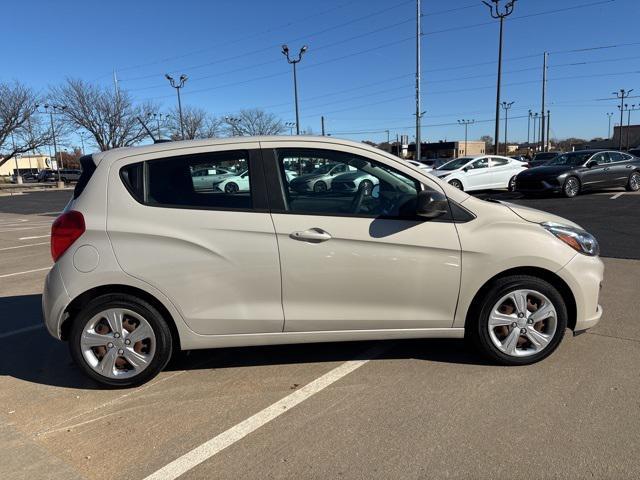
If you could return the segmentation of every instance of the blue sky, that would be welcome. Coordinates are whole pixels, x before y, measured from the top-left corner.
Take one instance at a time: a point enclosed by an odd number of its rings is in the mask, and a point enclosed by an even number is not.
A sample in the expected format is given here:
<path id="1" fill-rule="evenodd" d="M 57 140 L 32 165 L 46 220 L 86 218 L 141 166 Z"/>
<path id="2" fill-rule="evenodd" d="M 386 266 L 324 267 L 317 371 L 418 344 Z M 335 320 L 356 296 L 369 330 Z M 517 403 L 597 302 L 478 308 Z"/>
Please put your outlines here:
<path id="1" fill-rule="evenodd" d="M 94 2 L 30 0 L 5 2 L 2 15 L 6 20 L 36 18 L 7 31 L 7 39 L 14 44 L 4 50 L 0 80 L 18 79 L 42 91 L 69 76 L 111 85 L 114 68 L 122 86 L 138 100 L 153 99 L 164 112 L 175 105 L 175 94 L 163 77 L 164 72 L 189 74 L 182 103 L 201 107 L 219 116 L 244 108 L 263 107 L 287 121 L 294 120 L 291 69 L 280 52 L 279 44 L 288 43 L 294 53 L 304 43 L 310 47 L 299 67 L 301 127 L 320 132 L 320 115 L 325 115 L 328 133 L 358 140 L 384 140 L 388 128 L 391 134 L 414 134 L 415 0 L 282 0 L 272 1 L 240 0 L 124 1 Z M 620 88 L 640 90 L 640 39 L 637 34 L 639 0 L 520 0 L 505 25 L 503 99 L 515 102 L 509 116 L 517 117 L 509 124 L 510 139 L 527 140 L 527 110 L 540 110 L 542 51 L 549 51 L 549 107 L 552 112 L 552 138 L 607 136 L 607 112 L 617 112 L 616 101 L 601 101 Z M 470 139 L 493 133 L 498 26 L 480 0 L 423 1 L 423 111 L 423 140 L 460 139 L 464 131 L 455 122 L 461 118 L 477 120 L 469 129 Z M 606 46 L 611 48 L 571 51 Z"/>

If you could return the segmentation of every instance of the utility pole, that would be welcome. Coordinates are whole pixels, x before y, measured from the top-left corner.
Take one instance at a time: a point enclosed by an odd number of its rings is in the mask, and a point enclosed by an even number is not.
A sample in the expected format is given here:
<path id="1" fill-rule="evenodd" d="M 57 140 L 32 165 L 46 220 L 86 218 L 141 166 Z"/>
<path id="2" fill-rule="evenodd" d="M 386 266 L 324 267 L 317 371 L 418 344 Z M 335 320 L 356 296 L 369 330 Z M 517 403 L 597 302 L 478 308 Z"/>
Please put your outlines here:
<path id="1" fill-rule="evenodd" d="M 529 148 L 530 146 L 530 132 L 532 113 L 533 113 L 532 110 L 529 110 L 528 113 L 528 123 L 527 140 L 527 144 Z"/>
<path id="2" fill-rule="evenodd" d="M 633 89 L 627 90 L 622 89 L 618 92 L 612 92 L 619 99 L 621 103 L 618 107 L 620 111 L 620 131 L 619 146 L 619 150 L 622 150 L 622 131 L 624 123 L 624 118 L 623 120 L 624 112 L 624 102 L 625 98 L 628 98 Z"/>
<path id="3" fill-rule="evenodd" d="M 610 113 L 606 113 L 606 114 L 608 118 L 608 139 L 611 140 L 611 124 L 612 116 L 615 114 L 612 112 L 608 112 Z"/>
<path id="4" fill-rule="evenodd" d="M 416 0 L 416 86 L 415 84 L 416 92 L 416 128 L 415 132 L 416 142 L 416 148 L 415 161 L 421 161 L 421 119 L 424 112 L 421 111 L 421 14 L 421 0 Z"/>
<path id="5" fill-rule="evenodd" d="M 464 125 L 465 137 L 464 143 L 465 147 L 465 153 L 463 154 L 467 155 L 468 154 L 467 150 L 468 136 L 468 125 L 475 123 L 475 120 L 471 120 L 461 119 L 463 120 L 458 120 L 459 125 Z"/>
<path id="6" fill-rule="evenodd" d="M 515 102 L 508 102 L 504 101 L 506 102 L 502 102 L 502 107 L 505 111 L 505 130 L 504 134 L 505 150 L 505 156 L 509 155 L 508 154 L 508 112 L 512 107 Z"/>
<path id="7" fill-rule="evenodd" d="M 321 116 L 321 132 L 322 136 L 325 136 L 325 120 L 324 116 Z"/>
<path id="8" fill-rule="evenodd" d="M 490 0 L 494 5 L 492 5 L 488 2 L 483 0 L 483 3 L 489 7 L 492 18 L 499 19 L 499 41 L 498 64 L 496 99 L 495 140 L 495 145 L 494 152 L 497 156 L 499 143 L 501 91 L 502 64 L 503 42 L 504 19 L 510 15 L 514 9 L 516 0 L 511 0 L 506 3 L 503 11 L 500 10 L 499 4 L 500 0 Z"/>
<path id="9" fill-rule="evenodd" d="M 58 179 L 57 184 L 58 188 L 63 188 L 64 185 L 61 179 L 61 175 L 60 171 L 62 164 L 61 157 L 59 160 L 58 157 L 56 135 L 53 117 L 54 114 L 62 114 L 67 107 L 65 106 L 53 104 L 43 104 L 45 111 L 39 113 L 44 113 L 49 115 L 53 142 L 54 144 L 54 157 L 56 161 L 57 175 Z M 36 109 L 37 107 L 40 105 L 36 105 Z"/>
<path id="10" fill-rule="evenodd" d="M 543 151 L 546 151 L 545 132 L 545 110 L 546 106 L 545 103 L 546 99 L 547 75 L 547 68 L 548 52 L 544 52 L 543 65 L 542 93 L 542 107 L 541 105 L 542 121 L 541 127 L 542 133 L 541 142 Z"/>
<path id="11" fill-rule="evenodd" d="M 285 56 L 289 64 L 292 64 L 293 68 L 294 92 L 295 111 L 296 119 L 296 134 L 300 136 L 299 124 L 300 126 L 299 115 L 298 95 L 297 86 L 297 72 L 296 68 L 297 64 L 301 61 L 303 55 L 308 49 L 307 45 L 303 45 L 299 51 L 297 59 L 292 59 L 289 55 L 289 49 L 287 45 L 283 43 L 282 48 L 282 52 Z"/>
<path id="12" fill-rule="evenodd" d="M 547 128 L 546 137 L 546 146 L 545 151 L 549 152 L 550 146 L 550 121 L 551 123 L 550 116 L 550 110 L 547 110 L 547 117 L 546 130 Z"/>
<path id="13" fill-rule="evenodd" d="M 401 154 L 401 150 L 400 139 L 398 132 L 396 135 L 396 155 L 400 158 L 402 158 Z"/>
<path id="14" fill-rule="evenodd" d="M 182 111 L 181 103 L 180 90 L 184 85 L 188 78 L 188 75 L 183 74 L 179 77 L 179 81 L 177 83 L 169 74 L 165 74 L 165 78 L 170 82 L 171 87 L 175 88 L 177 92 L 178 105 L 179 113 L 179 118 L 181 134 L 181 139 L 183 140 L 185 139 L 184 130 L 184 125 Z"/>

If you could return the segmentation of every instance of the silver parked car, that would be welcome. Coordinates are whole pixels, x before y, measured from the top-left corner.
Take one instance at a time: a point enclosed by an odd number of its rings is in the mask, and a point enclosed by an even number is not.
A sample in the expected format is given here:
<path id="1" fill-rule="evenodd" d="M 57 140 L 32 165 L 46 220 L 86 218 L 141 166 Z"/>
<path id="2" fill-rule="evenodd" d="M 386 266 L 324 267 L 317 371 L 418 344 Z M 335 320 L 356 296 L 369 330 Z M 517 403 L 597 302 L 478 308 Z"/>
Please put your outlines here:
<path id="1" fill-rule="evenodd" d="M 72 357 L 83 372 L 104 386 L 133 386 L 149 380 L 162 370 L 175 350 L 275 344 L 435 337 L 466 338 L 495 363 L 514 365 L 531 364 L 550 355 L 560 343 L 567 328 L 580 332 L 597 324 L 603 312 L 597 301 L 604 272 L 596 239 L 573 222 L 542 211 L 477 199 L 385 152 L 364 144 L 325 137 L 239 137 L 167 143 L 95 153 L 81 159 L 83 174 L 68 205 L 51 227 L 51 248 L 54 264 L 46 278 L 42 301 L 45 325 L 52 336 L 68 342 Z M 354 170 L 377 183 L 373 188 L 350 189 L 342 194 L 299 192 L 287 184 L 283 160 L 294 157 L 315 159 Z M 193 170 L 228 165 L 246 165 L 247 189 L 198 190 L 194 184 Z"/>

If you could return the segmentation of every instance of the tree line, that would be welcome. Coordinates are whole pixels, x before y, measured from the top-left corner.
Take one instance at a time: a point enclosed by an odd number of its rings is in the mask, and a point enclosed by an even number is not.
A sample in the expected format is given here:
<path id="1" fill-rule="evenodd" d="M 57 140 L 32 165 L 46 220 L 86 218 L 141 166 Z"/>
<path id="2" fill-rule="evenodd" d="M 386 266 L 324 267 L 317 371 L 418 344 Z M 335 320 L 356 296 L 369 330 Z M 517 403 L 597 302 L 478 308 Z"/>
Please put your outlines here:
<path id="1" fill-rule="evenodd" d="M 191 139 L 232 136 L 275 135 L 284 133 L 286 129 L 284 122 L 272 114 L 259 109 L 244 109 L 232 115 L 216 117 L 200 107 L 185 105 L 182 110 L 182 126 L 179 112 L 176 107 L 165 114 L 160 113 L 159 106 L 151 102 L 136 103 L 126 90 L 110 88 L 77 79 L 68 79 L 62 84 L 51 88 L 45 93 L 38 92 L 18 81 L 0 83 L 0 165 L 19 154 L 27 153 L 52 144 L 54 130 L 60 145 L 68 145 L 64 140 L 72 133 L 82 135 L 92 147 L 103 151 L 115 148 L 132 146 L 150 137 L 149 132 L 157 139 L 181 140 L 183 130 L 185 139 Z M 52 110 L 55 114 L 49 115 Z"/>

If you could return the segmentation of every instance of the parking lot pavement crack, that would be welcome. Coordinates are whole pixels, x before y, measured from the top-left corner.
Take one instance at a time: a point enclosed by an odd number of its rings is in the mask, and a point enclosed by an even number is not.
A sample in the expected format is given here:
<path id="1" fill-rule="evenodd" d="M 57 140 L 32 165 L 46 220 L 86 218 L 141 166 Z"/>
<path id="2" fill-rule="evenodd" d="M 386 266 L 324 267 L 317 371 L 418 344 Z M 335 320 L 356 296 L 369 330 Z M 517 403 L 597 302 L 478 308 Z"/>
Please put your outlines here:
<path id="1" fill-rule="evenodd" d="M 636 343 L 640 343 L 640 340 L 626 337 L 622 337 L 610 335 L 594 332 L 587 332 L 587 334 L 592 335 L 610 338 L 619 340 L 632 342 Z"/>

